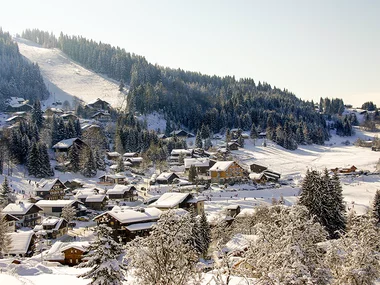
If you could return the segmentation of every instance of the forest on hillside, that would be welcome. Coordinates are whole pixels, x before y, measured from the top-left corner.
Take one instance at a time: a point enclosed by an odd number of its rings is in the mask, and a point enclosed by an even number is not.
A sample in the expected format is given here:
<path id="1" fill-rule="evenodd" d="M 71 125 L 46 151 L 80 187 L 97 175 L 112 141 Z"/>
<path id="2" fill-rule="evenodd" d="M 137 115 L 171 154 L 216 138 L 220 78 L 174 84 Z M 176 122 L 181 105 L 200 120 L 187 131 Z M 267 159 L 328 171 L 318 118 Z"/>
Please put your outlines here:
<path id="1" fill-rule="evenodd" d="M 156 111 L 164 113 L 168 121 L 167 130 L 174 130 L 184 127 L 194 132 L 201 129 L 202 125 L 208 127 L 212 133 L 223 132 L 231 128 L 239 128 L 246 131 L 251 130 L 255 133 L 266 131 L 269 138 L 288 149 L 296 149 L 298 144 L 304 144 L 313 143 L 322 144 L 329 139 L 329 126 L 326 122 L 326 115 L 341 115 L 344 105 L 342 100 L 327 100 L 325 106 L 326 114 L 319 112 L 318 104 L 299 99 L 292 93 L 285 89 L 280 89 L 265 82 L 256 82 L 252 79 L 246 78 L 238 80 L 231 76 L 222 77 L 205 75 L 200 73 L 168 68 L 149 63 L 144 57 L 129 53 L 124 49 L 84 38 L 80 36 L 70 36 L 62 34 L 57 38 L 50 33 L 36 29 L 24 31 L 21 36 L 49 48 L 58 48 L 85 67 L 108 76 L 121 82 L 120 86 L 129 85 L 128 110 L 133 112 L 137 111 L 144 114 Z"/>
<path id="2" fill-rule="evenodd" d="M 33 102 L 37 99 L 42 100 L 48 98 L 49 93 L 43 81 L 38 65 L 28 61 L 19 53 L 18 45 L 14 43 L 9 33 L 3 32 L 0 27 L 0 110 L 4 105 L 5 100 L 11 97 L 20 97 Z"/>

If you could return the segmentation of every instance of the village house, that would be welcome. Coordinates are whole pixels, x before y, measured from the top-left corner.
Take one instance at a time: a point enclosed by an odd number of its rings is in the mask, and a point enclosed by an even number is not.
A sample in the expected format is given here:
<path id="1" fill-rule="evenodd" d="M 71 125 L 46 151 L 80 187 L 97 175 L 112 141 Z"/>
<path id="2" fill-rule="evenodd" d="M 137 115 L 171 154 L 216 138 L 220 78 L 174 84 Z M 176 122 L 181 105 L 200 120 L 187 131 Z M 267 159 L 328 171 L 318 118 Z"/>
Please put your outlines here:
<path id="1" fill-rule="evenodd" d="M 125 160 L 125 162 L 129 162 L 131 167 L 133 167 L 141 165 L 142 161 L 143 163 L 143 158 L 141 157 L 127 157 Z"/>
<path id="2" fill-rule="evenodd" d="M 9 118 L 5 121 L 8 125 L 13 125 L 17 123 L 24 122 L 26 121 L 26 118 L 22 116 L 16 115 L 14 116 L 13 116 Z"/>
<path id="3" fill-rule="evenodd" d="M 100 122 L 109 122 L 111 120 L 111 116 L 109 112 L 107 111 L 98 111 L 100 112 L 96 112 L 93 116 L 92 114 L 91 118 Z"/>
<path id="4" fill-rule="evenodd" d="M 66 186 L 61 182 L 59 178 L 55 178 L 57 179 L 46 180 L 48 179 L 42 179 L 36 184 L 37 188 L 36 187 L 34 191 L 36 196 L 46 200 L 59 200 L 63 199 L 65 195 L 65 191 L 67 190 Z"/>
<path id="5" fill-rule="evenodd" d="M 42 221 L 41 225 L 36 225 L 34 229 L 36 233 L 41 235 L 48 239 L 54 239 L 59 238 L 68 233 L 68 223 L 65 219 L 61 218 L 49 217 Z"/>
<path id="6" fill-rule="evenodd" d="M 109 185 L 120 184 L 124 185 L 128 183 L 126 176 L 118 174 L 107 174 L 99 177 L 99 184 L 105 185 Z"/>
<path id="7" fill-rule="evenodd" d="M 172 172 L 163 172 L 155 178 L 155 181 L 159 184 L 172 184 L 174 180 L 179 178 L 178 175 Z"/>
<path id="8" fill-rule="evenodd" d="M 6 206 L 2 211 L 3 214 L 8 214 L 13 216 L 17 218 L 18 220 L 19 221 L 15 221 L 17 226 L 20 227 L 29 227 L 31 228 L 40 223 L 41 219 L 40 215 L 39 214 L 43 209 L 39 207 L 39 206 L 32 203 L 29 203 L 20 202 L 16 203 L 11 203 Z"/>
<path id="9" fill-rule="evenodd" d="M 248 166 L 251 172 L 256 173 L 261 173 L 269 168 L 266 167 L 255 163 L 250 163 L 252 164 L 248 164 Z"/>
<path id="10" fill-rule="evenodd" d="M 115 161 L 115 162 L 118 161 L 118 160 L 121 156 L 122 155 L 117 152 L 106 152 L 106 157 L 108 160 Z"/>
<path id="11" fill-rule="evenodd" d="M 91 195 L 87 196 L 84 203 L 87 208 L 94 210 L 100 211 L 105 209 L 107 204 L 107 201 L 108 199 L 106 195 L 99 194 L 97 195 Z"/>
<path id="12" fill-rule="evenodd" d="M 70 120 L 74 121 L 79 118 L 75 115 L 71 113 L 64 113 L 66 114 L 62 114 L 61 117 L 64 121 L 68 121 Z"/>
<path id="13" fill-rule="evenodd" d="M 195 197 L 190 193 L 183 193 L 167 192 L 162 195 L 159 199 L 148 206 L 149 207 L 154 207 L 164 211 L 164 210 L 175 209 L 179 209 L 177 208 L 183 209 L 188 211 L 192 211 L 199 216 L 204 210 L 204 205 L 205 197 Z"/>
<path id="14" fill-rule="evenodd" d="M 188 172 L 191 166 L 194 166 L 197 174 L 207 174 L 209 170 L 216 162 L 207 158 L 186 158 L 184 159 L 185 171 Z"/>
<path id="15" fill-rule="evenodd" d="M 6 225 L 5 232 L 9 233 L 17 231 L 16 230 L 16 222 L 20 220 L 16 217 L 10 214 L 3 214 L 3 220 L 5 221 Z"/>
<path id="16" fill-rule="evenodd" d="M 178 130 L 176 131 L 172 131 L 170 134 L 171 137 L 175 136 L 179 138 L 183 138 L 184 139 L 194 137 L 194 134 L 187 132 L 183 130 Z"/>
<path id="17" fill-rule="evenodd" d="M 68 154 L 68 153 L 70 149 L 73 145 L 74 144 L 79 148 L 77 149 L 82 149 L 89 146 L 79 138 L 71 138 L 69 139 L 61 140 L 61 141 L 55 144 L 52 148 L 56 153 L 61 153 Z"/>
<path id="18" fill-rule="evenodd" d="M 134 157 L 138 157 L 140 155 L 136 152 L 127 152 L 129 153 L 124 153 L 123 156 L 126 160 L 126 158 Z"/>
<path id="19" fill-rule="evenodd" d="M 5 109 L 5 112 L 9 112 L 11 113 L 18 112 L 22 112 L 22 111 L 26 112 L 30 112 L 33 108 L 32 106 L 28 104 L 28 101 L 22 98 L 16 97 L 11 97 L 10 100 L 9 98 L 5 104 L 6 105 Z"/>
<path id="20" fill-rule="evenodd" d="M 113 229 L 113 236 L 115 240 L 119 240 L 119 236 L 123 242 L 127 242 L 132 240 L 137 236 L 144 236 L 148 235 L 153 226 L 159 219 L 161 214 L 161 210 L 153 207 L 149 208 L 141 208 L 137 210 L 134 210 L 127 208 L 115 206 L 111 211 L 108 211 L 94 218 L 94 220 L 99 224 L 106 224 Z"/>
<path id="21" fill-rule="evenodd" d="M 223 183 L 231 181 L 238 181 L 242 179 L 246 176 L 243 168 L 235 162 L 233 161 L 217 161 L 209 170 L 211 178 L 211 182 L 222 183 Z"/>
<path id="22" fill-rule="evenodd" d="M 30 257 L 34 254 L 35 250 L 36 234 L 32 231 L 24 231 L 20 232 L 15 232 L 6 234 L 10 237 L 11 242 L 9 248 L 5 251 L 3 251 L 4 255 L 7 256 Z"/>
<path id="23" fill-rule="evenodd" d="M 240 146 L 237 142 L 230 142 L 226 145 L 228 146 L 228 150 L 238 150 Z"/>
<path id="24" fill-rule="evenodd" d="M 253 173 L 249 174 L 249 178 L 257 183 L 264 184 L 268 182 L 278 182 L 281 176 L 279 173 L 273 171 L 267 170 L 262 171 L 264 172 L 258 173 Z"/>
<path id="25" fill-rule="evenodd" d="M 38 205 L 42 210 L 44 215 L 49 215 L 59 217 L 61 216 L 63 208 L 66 206 L 70 207 L 74 207 L 76 211 L 76 216 L 82 216 L 86 214 L 86 210 L 87 210 L 80 201 L 74 200 L 41 200 L 36 203 L 37 207 Z"/>
<path id="26" fill-rule="evenodd" d="M 224 209 L 226 213 L 227 216 L 234 218 L 241 212 L 241 207 L 238 205 L 229 205 L 224 208 Z"/>
<path id="27" fill-rule="evenodd" d="M 75 199 L 76 199 L 82 202 L 83 203 L 85 203 L 86 198 L 89 196 L 96 195 L 100 193 L 106 191 L 101 189 L 95 188 L 84 188 L 82 189 L 78 189 L 74 191 L 73 190 L 73 194 L 75 191 L 75 196 L 74 194 Z"/>
<path id="28" fill-rule="evenodd" d="M 90 243 L 86 241 L 80 242 L 66 242 L 56 241 L 49 250 L 44 256 L 44 260 L 51 262 L 58 262 L 63 265 L 74 266 L 78 265 L 83 261 L 85 254 L 87 254 Z"/>
<path id="29" fill-rule="evenodd" d="M 116 199 L 126 201 L 136 201 L 138 197 L 138 195 L 136 187 L 134 186 L 128 185 L 130 186 L 122 185 L 115 185 L 113 189 L 109 189 L 107 192 L 108 197 L 111 201 Z"/>
<path id="30" fill-rule="evenodd" d="M 349 168 L 339 168 L 331 169 L 332 172 L 337 173 L 335 172 L 339 173 L 343 173 L 345 174 L 352 173 L 356 172 L 357 169 L 354 165 Z"/>
<path id="31" fill-rule="evenodd" d="M 169 158 L 169 160 L 170 164 L 175 165 L 182 165 L 184 161 L 185 158 L 192 158 L 193 151 L 192 150 L 180 149 L 173 149 Z"/>
<path id="32" fill-rule="evenodd" d="M 65 113 L 64 112 L 63 110 L 58 108 L 50 107 L 51 108 L 47 108 L 44 112 L 44 116 L 49 117 L 51 117 L 55 115 L 59 115 L 59 116 Z"/>
<path id="33" fill-rule="evenodd" d="M 109 110 L 111 109 L 111 105 L 107 102 L 99 98 L 96 99 L 96 100 L 89 103 L 85 106 L 91 109 L 98 110 L 98 111 L 103 110 Z"/>

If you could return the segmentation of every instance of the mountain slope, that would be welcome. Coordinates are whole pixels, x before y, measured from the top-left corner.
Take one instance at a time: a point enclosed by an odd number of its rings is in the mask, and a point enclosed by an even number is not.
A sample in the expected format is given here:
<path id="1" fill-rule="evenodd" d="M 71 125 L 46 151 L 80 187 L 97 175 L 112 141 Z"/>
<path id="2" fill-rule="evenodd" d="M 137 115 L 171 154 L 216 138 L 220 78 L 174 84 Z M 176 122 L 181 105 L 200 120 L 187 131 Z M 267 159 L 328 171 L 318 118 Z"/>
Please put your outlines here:
<path id="1" fill-rule="evenodd" d="M 124 103 L 125 94 L 118 91 L 118 83 L 86 69 L 82 67 L 67 57 L 64 53 L 57 49 L 50 49 L 44 48 L 39 45 L 27 40 L 20 38 L 14 38 L 18 44 L 20 53 L 31 61 L 38 64 L 47 87 L 52 94 L 45 103 L 45 108 L 52 105 L 52 103 L 58 100 L 62 102 L 66 100 L 72 103 L 75 96 L 86 103 L 99 98 L 105 100 L 110 103 L 113 107 L 119 107 Z"/>

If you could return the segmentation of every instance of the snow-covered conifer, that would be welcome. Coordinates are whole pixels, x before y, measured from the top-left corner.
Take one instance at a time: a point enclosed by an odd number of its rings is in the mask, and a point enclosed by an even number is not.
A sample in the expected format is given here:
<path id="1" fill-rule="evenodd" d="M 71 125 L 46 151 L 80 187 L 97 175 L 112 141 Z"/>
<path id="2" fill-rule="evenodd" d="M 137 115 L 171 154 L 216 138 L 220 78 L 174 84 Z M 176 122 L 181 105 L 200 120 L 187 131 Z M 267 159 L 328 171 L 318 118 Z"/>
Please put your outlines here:
<path id="1" fill-rule="evenodd" d="M 204 211 L 202 211 L 202 212 L 199 219 L 199 235 L 201 247 L 201 252 L 204 258 L 205 257 L 206 257 L 211 241 L 211 233 L 210 226 L 207 220 L 207 218 Z"/>
<path id="2" fill-rule="evenodd" d="M 380 221 L 380 190 L 377 190 L 375 194 L 375 195 L 372 206 L 373 216 L 374 218 L 377 222 L 378 224 Z"/>
<path id="3" fill-rule="evenodd" d="M 73 143 L 73 144 L 68 153 L 68 158 L 70 163 L 71 171 L 76 173 L 77 172 L 80 170 L 80 153 L 76 143 Z"/>
<path id="4" fill-rule="evenodd" d="M 160 284 L 171 285 L 180 285 L 191 284 L 195 276 L 195 267 L 197 260 L 197 255 L 195 251 L 188 241 L 191 239 L 192 228 L 189 215 L 178 216 L 172 211 L 168 211 L 163 213 L 160 219 L 149 236 L 144 238 L 138 238 L 127 244 L 127 256 L 129 268 L 139 284 L 152 285 Z"/>
<path id="5" fill-rule="evenodd" d="M 115 171 L 116 173 L 120 173 L 125 171 L 125 169 L 124 162 L 122 157 L 120 157 L 117 162 L 117 167 Z"/>
<path id="6" fill-rule="evenodd" d="M 79 267 L 91 267 L 91 269 L 87 272 L 78 276 L 79 277 L 92 280 L 90 284 L 95 285 L 121 285 L 125 280 L 125 267 L 120 258 L 122 251 L 122 246 L 113 239 L 112 234 L 112 228 L 102 224 L 95 227 L 95 240 L 90 246 L 88 250 L 87 261 L 79 265 Z"/>
<path id="7" fill-rule="evenodd" d="M 62 212 L 61 217 L 67 221 L 69 223 L 73 220 L 76 215 L 76 209 L 74 207 L 67 205 L 66 206 L 62 208 Z"/>
<path id="8" fill-rule="evenodd" d="M 86 177 L 93 177 L 96 175 L 97 171 L 97 169 L 93 154 L 92 150 L 90 149 L 85 149 L 84 153 L 82 153 L 83 160 L 84 160 L 82 168 L 82 174 Z"/>
<path id="9" fill-rule="evenodd" d="M 4 253 L 5 255 L 8 251 L 11 244 L 11 241 L 9 236 L 7 233 L 7 223 L 5 219 L 4 220 L 4 216 L 1 212 L 1 208 L 0 211 L 0 258 L 2 258 Z"/>

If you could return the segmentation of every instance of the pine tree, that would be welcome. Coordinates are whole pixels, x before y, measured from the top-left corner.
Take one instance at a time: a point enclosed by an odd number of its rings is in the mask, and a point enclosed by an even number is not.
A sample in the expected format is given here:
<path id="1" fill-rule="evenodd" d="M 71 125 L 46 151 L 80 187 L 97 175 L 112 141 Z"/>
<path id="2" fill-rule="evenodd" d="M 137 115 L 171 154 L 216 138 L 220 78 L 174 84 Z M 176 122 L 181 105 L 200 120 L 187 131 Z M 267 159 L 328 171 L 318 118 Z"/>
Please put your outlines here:
<path id="1" fill-rule="evenodd" d="M 74 207 L 67 205 L 66 206 L 62 208 L 62 212 L 61 217 L 67 221 L 69 223 L 73 220 L 76 215 L 76 209 Z"/>
<path id="2" fill-rule="evenodd" d="M 74 123 L 75 133 L 75 137 L 80 138 L 81 138 L 82 134 L 82 130 L 81 128 L 79 119 L 76 119 Z"/>
<path id="3" fill-rule="evenodd" d="M 87 261 L 79 265 L 79 267 L 91 267 L 91 269 L 85 273 L 78 276 L 78 277 L 86 279 L 93 279 L 89 284 L 100 285 L 122 285 L 125 280 L 125 276 L 126 268 L 123 263 L 119 261 L 122 250 L 122 246 L 112 238 L 112 229 L 106 225 L 100 224 L 95 229 L 95 241 L 91 243 L 88 249 L 89 253 L 87 256 Z"/>
<path id="4" fill-rule="evenodd" d="M 380 221 L 380 190 L 377 190 L 374 198 L 372 206 L 373 216 L 377 223 L 379 223 Z"/>
<path id="5" fill-rule="evenodd" d="M 34 102 L 33 106 L 32 115 L 32 122 L 33 122 L 38 126 L 36 127 L 41 128 L 43 124 L 43 113 L 41 109 L 41 105 L 39 100 L 38 99 Z"/>
<path id="6" fill-rule="evenodd" d="M 105 171 L 106 169 L 105 158 L 101 151 L 99 149 L 95 149 L 94 152 L 94 156 L 98 171 L 99 170 Z"/>
<path id="7" fill-rule="evenodd" d="M 199 131 L 198 130 L 196 136 L 195 140 L 195 144 L 196 148 L 202 148 L 202 141 L 201 136 Z"/>
<path id="8" fill-rule="evenodd" d="M 190 182 L 194 182 L 196 178 L 197 174 L 196 169 L 194 165 L 191 165 L 189 169 L 189 171 L 188 178 Z"/>
<path id="9" fill-rule="evenodd" d="M 84 157 L 84 161 L 82 169 L 82 174 L 86 177 L 93 177 L 96 175 L 97 171 L 97 169 L 93 154 L 92 150 L 91 149 L 87 149 L 85 152 Z"/>
<path id="10" fill-rule="evenodd" d="M 39 151 L 37 145 L 37 143 L 33 142 L 30 150 L 29 153 L 27 166 L 29 174 L 30 175 L 37 177 L 40 172 L 39 168 L 40 166 L 39 158 L 40 156 Z"/>
<path id="11" fill-rule="evenodd" d="M 0 209 L 0 259 L 4 258 L 3 257 L 3 254 L 7 254 L 10 248 L 11 242 L 10 236 L 8 235 L 7 228 L 7 223 Z"/>
<path id="12" fill-rule="evenodd" d="M 73 143 L 73 144 L 68 153 L 68 158 L 70 163 L 71 171 L 75 173 L 79 171 L 80 169 L 80 153 L 76 143 Z"/>
<path id="13" fill-rule="evenodd" d="M 338 174 L 335 172 L 330 180 L 332 186 L 330 191 L 331 195 L 330 194 L 332 204 L 330 206 L 331 220 L 329 221 L 331 225 L 330 236 L 334 238 L 338 238 L 340 232 L 344 232 L 346 228 L 346 208 L 343 199 L 343 190 L 339 178 Z M 327 174 L 327 169 L 326 172 Z"/>
<path id="14" fill-rule="evenodd" d="M 1 205 L 5 206 L 11 203 L 15 202 L 16 199 L 15 198 L 11 191 L 11 189 L 9 186 L 8 180 L 6 176 L 5 175 L 0 191 L 0 207 Z"/>
<path id="15" fill-rule="evenodd" d="M 204 258 L 206 257 L 211 241 L 211 233 L 210 226 L 207 220 L 207 218 L 204 211 L 203 210 L 200 216 L 199 225 L 200 233 L 199 237 L 201 241 L 202 247 L 202 252 L 201 252 Z"/>
<path id="16" fill-rule="evenodd" d="M 38 177 L 47 177 L 52 176 L 54 175 L 54 171 L 53 171 L 51 166 L 47 148 L 46 144 L 42 143 L 38 143 L 37 145 L 39 154 L 39 172 Z"/>
<path id="17" fill-rule="evenodd" d="M 256 126 L 254 123 L 252 123 L 250 131 L 250 138 L 252 139 L 256 139 L 258 136 L 258 134 Z"/>
<path id="18" fill-rule="evenodd" d="M 116 173 L 120 173 L 125 171 L 125 168 L 123 158 L 121 158 L 123 157 L 119 158 L 117 164 Z"/>

